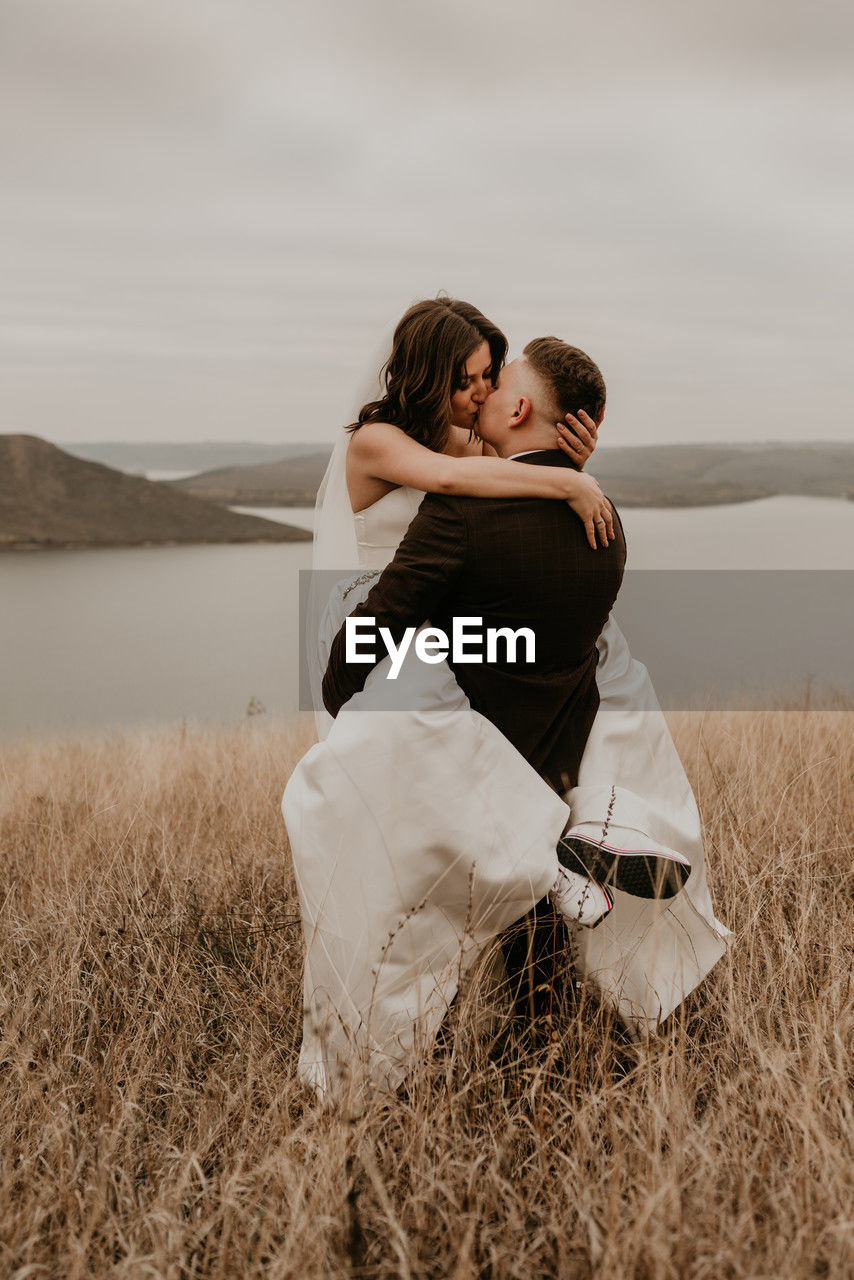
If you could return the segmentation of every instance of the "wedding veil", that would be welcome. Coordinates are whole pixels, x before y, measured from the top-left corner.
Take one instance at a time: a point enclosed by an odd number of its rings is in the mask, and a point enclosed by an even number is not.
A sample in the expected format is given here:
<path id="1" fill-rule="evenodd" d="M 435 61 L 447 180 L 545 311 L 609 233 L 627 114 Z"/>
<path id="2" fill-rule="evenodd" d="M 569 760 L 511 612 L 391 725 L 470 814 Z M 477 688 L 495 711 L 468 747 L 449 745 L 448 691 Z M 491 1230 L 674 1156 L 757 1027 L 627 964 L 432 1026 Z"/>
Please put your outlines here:
<path id="1" fill-rule="evenodd" d="M 324 615 L 336 582 L 343 575 L 358 570 L 358 553 L 353 515 L 346 483 L 346 457 L 350 436 L 342 430 L 334 448 L 319 488 L 316 501 L 312 567 L 304 594 L 303 650 L 311 703 L 319 740 L 326 737 L 333 722 L 322 703 L 322 683 L 328 659 L 328 647 L 321 642 L 324 634 Z"/>
<path id="2" fill-rule="evenodd" d="M 355 526 L 346 481 L 346 458 L 350 435 L 342 430 L 332 452 L 330 460 L 318 490 L 315 507 L 314 541 L 312 559 L 312 571 L 353 570 L 359 568 Z"/>
<path id="3" fill-rule="evenodd" d="M 360 569 L 355 523 L 346 482 L 346 458 L 351 435 L 342 428 L 317 493 L 315 513 L 312 567 L 304 597 L 304 628 L 302 637 L 311 703 L 319 739 L 326 738 L 333 721 L 322 705 L 322 682 L 328 658 L 328 647 L 322 643 L 324 614 L 337 581 Z M 359 402 L 351 420 L 355 418 L 362 405 L 377 398 L 382 392 L 377 372 L 391 348 L 391 332 L 375 352 L 370 375 L 362 380 Z"/>

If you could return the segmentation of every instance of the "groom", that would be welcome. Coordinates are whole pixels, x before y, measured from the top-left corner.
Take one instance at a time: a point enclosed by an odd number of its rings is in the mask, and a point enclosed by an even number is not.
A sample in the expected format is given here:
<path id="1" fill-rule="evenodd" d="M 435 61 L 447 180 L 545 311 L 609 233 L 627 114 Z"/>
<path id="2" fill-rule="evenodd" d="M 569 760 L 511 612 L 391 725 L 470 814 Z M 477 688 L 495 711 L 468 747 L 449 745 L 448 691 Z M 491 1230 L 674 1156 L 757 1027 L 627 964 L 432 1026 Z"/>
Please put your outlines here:
<path id="1" fill-rule="evenodd" d="M 485 627 L 528 629 L 535 635 L 534 655 L 517 662 L 509 646 L 484 663 L 448 656 L 456 678 L 474 709 L 489 719 L 560 795 L 575 785 L 582 754 L 598 708 L 596 641 L 608 618 L 622 580 L 627 548 L 617 513 L 608 545 L 592 550 L 583 524 L 565 502 L 531 498 L 493 499 L 427 494 L 393 559 L 351 618 L 373 618 L 399 645 L 406 629 L 426 622 L 450 635 L 455 619 L 481 617 Z M 605 384 L 599 369 L 583 352 L 550 336 L 529 342 L 522 356 L 508 364 L 479 412 L 477 433 L 499 456 L 532 465 L 576 466 L 555 444 L 555 421 L 583 409 L 599 424 L 604 416 Z M 545 901 L 537 907 L 531 929 L 505 945 L 505 960 L 517 999 L 536 1014 L 541 1003 L 536 993 L 551 976 L 551 953 L 560 948 L 553 909 Z M 323 702 L 333 717 L 364 685 L 372 665 L 347 660 L 346 623 L 334 640 L 323 685 Z"/>

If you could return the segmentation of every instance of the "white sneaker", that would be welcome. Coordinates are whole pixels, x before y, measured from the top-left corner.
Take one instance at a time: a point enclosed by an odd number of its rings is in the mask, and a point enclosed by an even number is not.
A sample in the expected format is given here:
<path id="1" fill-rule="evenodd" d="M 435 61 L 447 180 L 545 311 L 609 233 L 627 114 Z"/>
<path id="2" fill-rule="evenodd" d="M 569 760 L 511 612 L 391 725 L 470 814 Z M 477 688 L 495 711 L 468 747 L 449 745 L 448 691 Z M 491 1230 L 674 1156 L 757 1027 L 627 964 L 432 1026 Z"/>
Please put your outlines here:
<path id="1" fill-rule="evenodd" d="M 610 893 L 601 885 L 596 882 L 564 868 L 560 866 L 558 875 L 549 895 L 553 904 L 567 921 L 587 927 L 594 927 L 612 910 L 614 903 Z"/>

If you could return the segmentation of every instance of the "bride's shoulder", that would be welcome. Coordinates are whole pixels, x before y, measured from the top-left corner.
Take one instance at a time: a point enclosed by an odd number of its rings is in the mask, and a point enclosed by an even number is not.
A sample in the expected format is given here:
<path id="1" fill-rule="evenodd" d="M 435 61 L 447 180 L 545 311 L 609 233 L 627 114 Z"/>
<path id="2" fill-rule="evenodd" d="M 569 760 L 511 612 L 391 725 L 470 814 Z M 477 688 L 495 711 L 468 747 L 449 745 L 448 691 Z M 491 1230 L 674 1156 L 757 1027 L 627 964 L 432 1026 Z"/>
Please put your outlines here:
<path id="1" fill-rule="evenodd" d="M 351 505 L 354 511 L 358 512 L 372 505 L 402 482 L 398 476 L 400 447 L 406 436 L 400 428 L 385 422 L 364 423 L 352 432 L 346 459 L 346 479 Z"/>
<path id="2" fill-rule="evenodd" d="M 366 455 L 398 440 L 406 434 L 402 429 L 390 423 L 379 421 L 362 424 L 351 433 L 350 443 L 348 453 L 352 456 Z"/>

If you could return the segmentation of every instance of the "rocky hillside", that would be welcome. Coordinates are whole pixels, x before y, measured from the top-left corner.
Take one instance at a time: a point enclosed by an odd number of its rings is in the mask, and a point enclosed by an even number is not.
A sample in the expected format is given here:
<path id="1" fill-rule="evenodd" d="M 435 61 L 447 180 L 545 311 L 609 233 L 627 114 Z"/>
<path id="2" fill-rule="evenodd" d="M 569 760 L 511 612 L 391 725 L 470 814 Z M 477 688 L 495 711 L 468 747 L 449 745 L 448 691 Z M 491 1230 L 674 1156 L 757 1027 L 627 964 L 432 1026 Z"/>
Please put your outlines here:
<path id="1" fill-rule="evenodd" d="M 41 438 L 25 435 L 0 435 L 0 548 L 74 546 L 102 546 L 205 542 L 308 541 L 311 534 L 293 527 L 226 510 L 220 506 L 167 485 L 124 474 L 109 467 L 73 457 Z"/>

